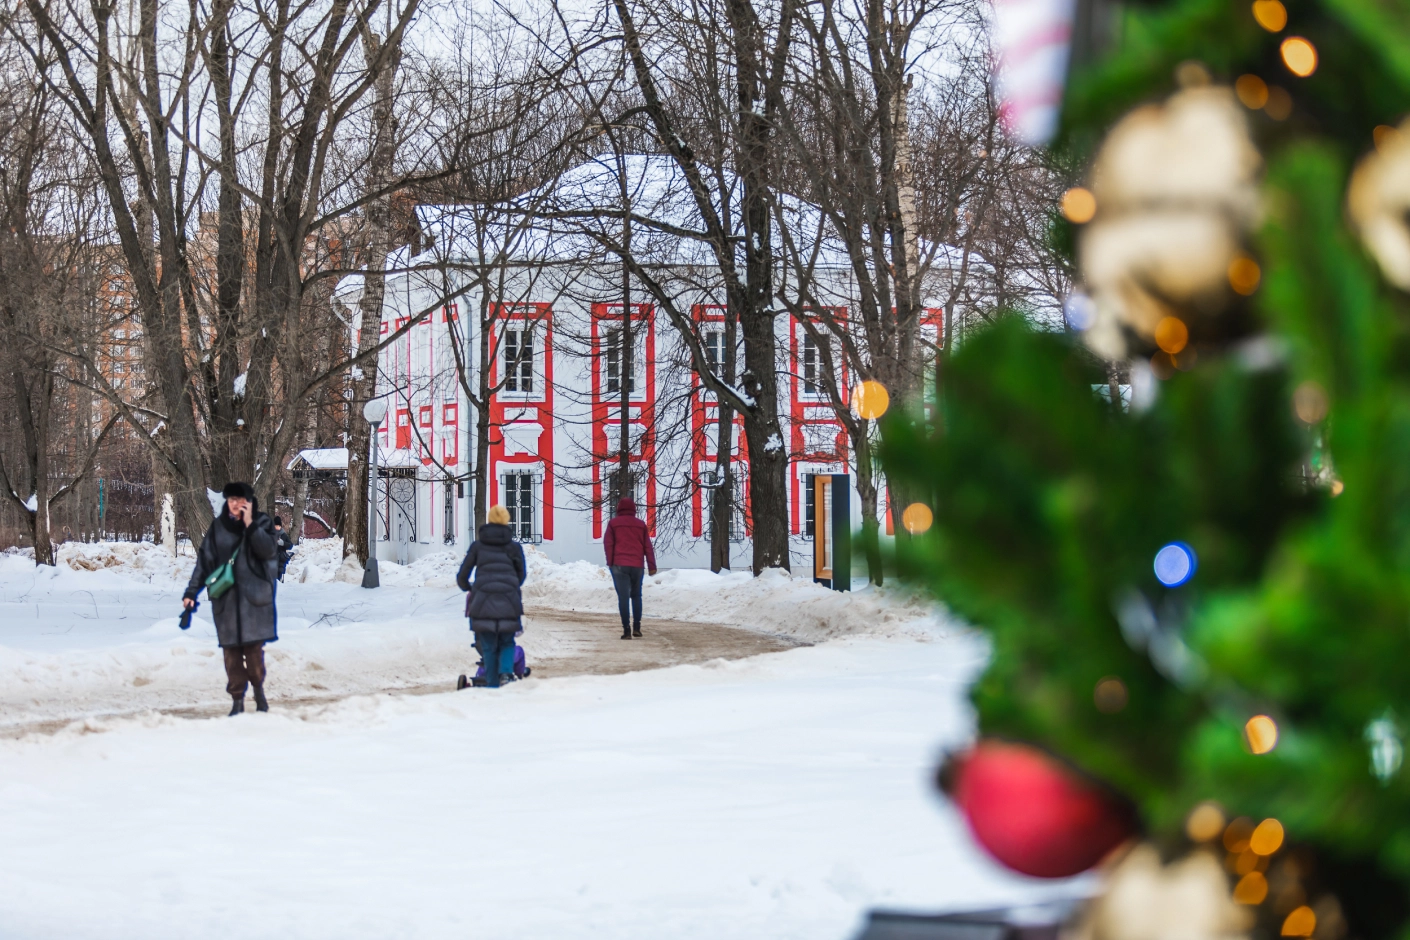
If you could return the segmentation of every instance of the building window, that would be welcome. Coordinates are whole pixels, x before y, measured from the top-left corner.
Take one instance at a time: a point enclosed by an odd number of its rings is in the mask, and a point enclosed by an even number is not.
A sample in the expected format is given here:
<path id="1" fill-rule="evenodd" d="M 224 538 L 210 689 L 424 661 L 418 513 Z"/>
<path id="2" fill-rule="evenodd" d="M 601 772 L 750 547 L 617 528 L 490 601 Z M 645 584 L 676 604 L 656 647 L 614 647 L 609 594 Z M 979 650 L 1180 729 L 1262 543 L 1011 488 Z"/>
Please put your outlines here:
<path id="1" fill-rule="evenodd" d="M 112 364 L 112 370 L 113 374 L 118 375 L 123 374 L 125 370 L 125 365 L 123 361 L 114 361 Z"/>
<path id="2" fill-rule="evenodd" d="M 444 482 L 444 504 L 443 531 L 445 544 L 454 544 L 456 537 L 456 491 L 457 485 L 454 480 L 447 478 Z"/>
<path id="3" fill-rule="evenodd" d="M 805 334 L 802 339 L 801 368 L 803 384 L 803 394 L 813 396 L 820 394 L 819 379 L 819 351 L 815 340 L 811 335 Z"/>
<path id="4" fill-rule="evenodd" d="M 605 367 L 606 389 L 609 394 L 621 392 L 622 358 L 622 348 L 623 340 L 621 327 L 605 331 Z M 627 390 L 629 394 L 635 393 L 635 377 L 638 365 L 638 357 L 634 355 L 632 374 L 627 377 Z"/>
<path id="5" fill-rule="evenodd" d="M 503 503 L 509 514 L 509 526 L 513 537 L 522 542 L 530 542 L 535 540 L 535 501 L 533 474 L 528 472 L 511 472 L 503 475 Z"/>
<path id="6" fill-rule="evenodd" d="M 724 357 L 724 332 L 719 329 L 705 332 L 704 339 L 704 351 L 708 369 L 711 374 L 717 376 L 721 375 L 721 367 Z"/>
<path id="7" fill-rule="evenodd" d="M 504 351 L 505 375 L 504 390 L 513 393 L 529 393 L 533 391 L 534 344 L 531 330 L 527 327 L 513 327 L 506 330 L 504 341 Z"/>
<path id="8" fill-rule="evenodd" d="M 617 504 L 623 496 L 630 497 L 639 509 L 643 506 L 644 500 L 642 490 L 643 477 L 641 473 L 636 470 L 628 471 L 624 487 L 622 473 L 619 466 L 607 474 L 606 505 L 609 515 L 615 512 Z"/>
<path id="9" fill-rule="evenodd" d="M 705 510 L 707 514 L 705 529 L 706 538 L 714 540 L 715 508 L 718 500 L 726 503 L 725 511 L 726 517 L 727 536 L 728 541 L 741 541 L 744 537 L 743 515 L 741 503 L 738 497 L 740 480 L 733 479 L 729 488 L 721 486 L 709 491 L 709 500 Z"/>

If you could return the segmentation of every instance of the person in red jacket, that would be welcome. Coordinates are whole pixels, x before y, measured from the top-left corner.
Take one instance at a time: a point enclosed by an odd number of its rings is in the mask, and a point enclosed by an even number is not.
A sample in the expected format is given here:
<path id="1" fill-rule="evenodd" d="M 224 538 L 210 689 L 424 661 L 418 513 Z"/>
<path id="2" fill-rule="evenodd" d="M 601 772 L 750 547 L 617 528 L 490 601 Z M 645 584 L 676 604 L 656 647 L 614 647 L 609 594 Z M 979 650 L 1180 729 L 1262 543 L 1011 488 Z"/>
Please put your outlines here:
<path id="1" fill-rule="evenodd" d="M 618 503 L 615 517 L 609 522 L 604 535 L 604 547 L 619 605 L 619 612 L 623 628 L 622 640 L 641 636 L 643 564 L 652 576 L 657 570 L 653 546 L 645 523 L 636 516 L 636 505 L 630 497 L 623 497 Z"/>

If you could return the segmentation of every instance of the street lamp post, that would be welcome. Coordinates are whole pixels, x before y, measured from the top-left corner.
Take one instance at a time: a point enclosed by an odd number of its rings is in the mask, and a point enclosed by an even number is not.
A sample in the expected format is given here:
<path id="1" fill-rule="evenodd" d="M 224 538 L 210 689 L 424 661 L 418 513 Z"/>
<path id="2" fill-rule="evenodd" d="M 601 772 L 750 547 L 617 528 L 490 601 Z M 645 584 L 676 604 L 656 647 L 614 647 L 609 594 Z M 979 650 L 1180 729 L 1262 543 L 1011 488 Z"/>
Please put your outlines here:
<path id="1" fill-rule="evenodd" d="M 370 467 L 371 485 L 367 519 L 368 539 L 368 557 L 364 570 L 362 588 L 376 588 L 380 586 L 376 550 L 375 524 L 377 517 L 377 503 L 380 455 L 379 450 L 380 425 L 385 418 L 388 408 L 386 401 L 380 398 L 373 398 L 366 403 L 363 410 L 363 416 L 372 426 L 372 458 Z"/>

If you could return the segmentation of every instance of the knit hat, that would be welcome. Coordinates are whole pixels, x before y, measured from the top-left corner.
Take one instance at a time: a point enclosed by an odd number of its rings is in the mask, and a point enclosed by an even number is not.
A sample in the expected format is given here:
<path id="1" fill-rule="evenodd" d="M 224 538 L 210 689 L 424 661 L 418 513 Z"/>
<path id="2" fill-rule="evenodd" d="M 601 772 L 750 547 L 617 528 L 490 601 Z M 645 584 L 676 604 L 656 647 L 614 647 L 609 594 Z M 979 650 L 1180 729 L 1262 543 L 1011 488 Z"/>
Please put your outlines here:
<path id="1" fill-rule="evenodd" d="M 495 524 L 508 524 L 510 520 L 509 511 L 502 505 L 495 505 L 489 509 L 487 516 L 487 522 Z"/>

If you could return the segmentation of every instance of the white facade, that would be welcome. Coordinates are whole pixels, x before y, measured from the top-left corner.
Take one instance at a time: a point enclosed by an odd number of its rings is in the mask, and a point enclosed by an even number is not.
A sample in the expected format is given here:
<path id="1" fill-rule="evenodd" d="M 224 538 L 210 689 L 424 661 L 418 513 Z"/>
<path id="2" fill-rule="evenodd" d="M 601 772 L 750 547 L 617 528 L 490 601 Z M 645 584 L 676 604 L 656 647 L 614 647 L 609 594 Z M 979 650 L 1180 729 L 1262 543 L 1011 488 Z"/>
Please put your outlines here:
<path id="1" fill-rule="evenodd" d="M 420 221 L 434 243 L 419 254 L 391 258 L 380 330 L 383 338 L 409 327 L 380 354 L 378 388 L 390 404 L 379 442 L 385 475 L 379 503 L 378 557 L 402 563 L 452 546 L 463 551 L 471 540 L 477 411 L 470 397 L 485 372 L 491 385 L 488 504 L 508 507 L 517 536 L 559 561 L 604 559 L 601 539 L 619 451 L 623 277 L 620 261 L 593 252 L 580 230 L 549 232 L 541 225 L 507 234 L 503 222 L 493 237 L 463 209 L 422 207 Z M 661 567 L 703 567 L 709 564 L 709 491 L 699 484 L 715 463 L 717 413 L 713 397 L 701 387 L 676 328 L 640 283 L 631 284 L 634 362 L 630 384 L 630 447 L 639 511 L 652 530 Z M 789 456 L 787 509 L 794 569 L 810 571 L 812 552 L 807 505 L 807 474 L 852 472 L 850 443 L 817 382 L 820 361 L 802 326 L 781 312 L 776 321 L 780 412 Z M 711 361 L 725 355 L 719 300 L 708 291 L 711 268 L 669 246 L 671 257 L 652 276 L 672 284 L 676 308 L 698 322 Z M 361 278 L 348 278 L 335 299 L 358 331 Z M 745 518 L 732 525 L 731 565 L 746 568 L 752 559 Z M 733 467 L 742 500 L 747 492 L 742 425 L 737 417 Z M 846 278 L 837 275 L 836 303 L 846 307 Z M 926 332 L 937 330 L 941 311 L 928 310 Z M 860 502 L 853 494 L 853 515 L 860 526 Z"/>

